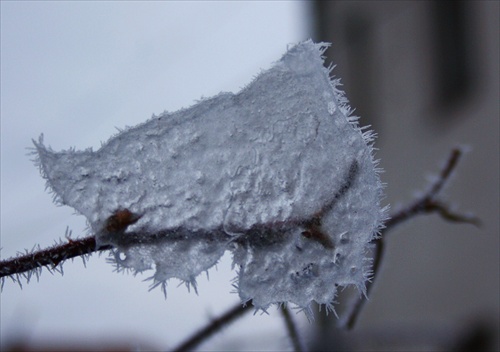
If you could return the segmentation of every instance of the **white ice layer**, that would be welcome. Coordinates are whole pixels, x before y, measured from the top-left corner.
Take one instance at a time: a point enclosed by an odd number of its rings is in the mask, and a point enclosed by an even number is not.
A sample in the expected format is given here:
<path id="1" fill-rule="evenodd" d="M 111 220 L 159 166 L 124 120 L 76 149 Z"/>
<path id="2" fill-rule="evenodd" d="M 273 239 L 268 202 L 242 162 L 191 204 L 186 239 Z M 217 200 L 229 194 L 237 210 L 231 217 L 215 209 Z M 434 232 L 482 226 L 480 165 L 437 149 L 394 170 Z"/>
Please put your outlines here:
<path id="1" fill-rule="evenodd" d="M 155 268 L 154 282 L 161 285 L 172 276 L 193 284 L 195 277 L 215 264 L 226 250 L 231 250 L 238 272 L 237 285 L 241 299 L 264 309 L 273 303 L 292 302 L 305 309 L 313 302 L 330 305 L 335 296 L 337 286 L 355 285 L 362 290 L 371 270 L 366 255 L 370 241 L 380 228 L 384 213 L 380 206 L 382 188 L 372 154 L 372 134 L 360 130 L 335 82 L 329 79 L 329 69 L 324 68 L 322 54 L 326 45 L 307 41 L 293 47 L 270 69 L 257 76 L 253 82 L 237 94 L 223 93 L 175 113 L 164 113 L 114 136 L 98 150 L 55 152 L 44 146 L 42 139 L 35 143 L 42 172 L 59 203 L 71 206 L 86 217 L 99 245 L 114 245 L 117 265 L 140 271 Z"/>

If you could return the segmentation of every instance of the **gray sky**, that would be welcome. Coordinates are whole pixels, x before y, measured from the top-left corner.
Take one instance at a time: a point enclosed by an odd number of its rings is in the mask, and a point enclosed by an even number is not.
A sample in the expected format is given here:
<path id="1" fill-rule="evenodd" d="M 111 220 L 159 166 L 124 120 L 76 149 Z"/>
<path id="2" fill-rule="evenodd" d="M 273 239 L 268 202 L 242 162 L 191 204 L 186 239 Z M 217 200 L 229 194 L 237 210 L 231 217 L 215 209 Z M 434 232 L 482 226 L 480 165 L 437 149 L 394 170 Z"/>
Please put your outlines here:
<path id="1" fill-rule="evenodd" d="M 289 44 L 307 39 L 306 4 L 299 2 L 1 2 L 1 257 L 6 258 L 37 244 L 46 247 L 63 236 L 68 225 L 76 237 L 85 233 L 85 220 L 67 207 L 56 207 L 29 155 L 30 140 L 44 133 L 46 144 L 57 150 L 73 147 L 77 149 L 97 148 L 121 127 L 135 125 L 164 110 L 173 111 L 190 105 L 203 96 L 208 97 L 223 91 L 237 91 L 251 81 L 254 76 L 280 58 Z M 1 341 L 17 336 L 30 340 L 57 338 L 84 340 L 121 338 L 143 341 L 165 348 L 183 339 L 212 317 L 232 306 L 239 298 L 232 293 L 230 259 L 225 257 L 216 269 L 210 270 L 210 281 L 199 277 L 199 297 L 172 281 L 168 287 L 168 299 L 164 300 L 160 289 L 148 293 L 148 283 L 142 282 L 148 275 L 134 277 L 115 273 L 103 256 L 92 256 L 86 269 L 79 259 L 66 263 L 64 277 L 44 271 L 39 282 L 33 282 L 21 289 L 7 280 L 1 295 Z M 278 343 L 284 342 L 285 333 L 280 318 L 273 309 L 270 315 L 247 317 L 212 342 L 215 346 L 245 337 L 257 348 L 268 337 Z M 262 336 L 257 341 L 251 337 Z"/>

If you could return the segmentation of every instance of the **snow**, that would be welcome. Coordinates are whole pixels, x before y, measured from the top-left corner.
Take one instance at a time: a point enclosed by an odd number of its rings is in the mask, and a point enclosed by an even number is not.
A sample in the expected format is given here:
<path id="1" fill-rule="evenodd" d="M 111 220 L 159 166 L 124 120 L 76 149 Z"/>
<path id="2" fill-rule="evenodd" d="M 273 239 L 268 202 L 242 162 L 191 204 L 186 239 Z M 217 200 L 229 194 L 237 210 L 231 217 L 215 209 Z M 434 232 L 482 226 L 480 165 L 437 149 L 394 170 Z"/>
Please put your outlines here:
<path id="1" fill-rule="evenodd" d="M 142 124 L 119 132 L 97 150 L 55 152 L 44 145 L 42 136 L 35 145 L 41 171 L 57 203 L 70 206 L 86 217 L 99 245 L 110 244 L 114 246 L 116 263 L 119 268 L 129 268 L 138 272 L 154 268 L 153 286 L 164 286 L 169 277 L 179 278 L 196 289 L 196 277 L 214 265 L 227 249 L 233 253 L 233 264 L 238 270 L 236 285 L 242 301 L 252 301 L 257 308 L 265 309 L 273 303 L 290 302 L 307 311 L 312 301 L 330 306 L 334 299 L 337 286 L 356 285 L 362 292 L 371 268 L 365 255 L 385 216 L 380 206 L 382 188 L 372 153 L 372 134 L 359 128 L 336 81 L 332 81 L 321 57 L 326 45 L 307 41 L 293 47 L 270 69 L 261 73 L 245 88 L 236 94 L 222 93 L 186 109 L 153 117 Z"/>

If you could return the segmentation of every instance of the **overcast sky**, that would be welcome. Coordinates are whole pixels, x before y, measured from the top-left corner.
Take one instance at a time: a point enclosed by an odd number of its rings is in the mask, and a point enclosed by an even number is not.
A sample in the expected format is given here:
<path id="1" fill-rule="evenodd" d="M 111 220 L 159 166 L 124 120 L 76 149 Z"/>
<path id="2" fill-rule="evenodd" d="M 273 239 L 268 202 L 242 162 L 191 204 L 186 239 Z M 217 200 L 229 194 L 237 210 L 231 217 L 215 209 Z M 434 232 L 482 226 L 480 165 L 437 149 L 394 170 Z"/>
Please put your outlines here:
<path id="1" fill-rule="evenodd" d="M 190 105 L 203 96 L 210 97 L 222 91 L 237 91 L 251 81 L 254 76 L 280 58 L 289 45 L 308 38 L 307 5 L 299 2 L 7 2 L 1 1 L 1 257 L 6 258 L 37 244 L 45 247 L 64 236 L 67 225 L 77 237 L 85 234 L 85 219 L 73 214 L 72 208 L 56 207 L 28 153 L 32 139 L 44 133 L 46 144 L 57 150 L 73 147 L 77 149 L 97 148 L 120 128 L 135 125 L 164 110 L 173 111 Z M 65 275 L 52 276 L 45 270 L 39 282 L 33 281 L 22 289 L 6 280 L 1 297 L 1 344 L 15 337 L 36 341 L 47 339 L 87 341 L 122 338 L 128 341 L 146 342 L 161 349 L 171 347 L 216 315 L 235 304 L 239 298 L 232 294 L 230 260 L 226 256 L 216 269 L 210 270 L 210 281 L 199 278 L 199 297 L 172 281 L 168 287 L 168 297 L 165 301 L 160 290 L 148 292 L 148 283 L 142 282 L 148 275 L 134 277 L 115 273 L 103 256 L 94 255 L 85 268 L 79 259 L 64 265 Z M 278 343 L 284 343 L 286 334 L 281 320 L 273 308 L 271 316 L 249 316 L 212 341 L 214 347 L 233 344 L 242 348 L 239 339 L 245 336 L 251 347 L 270 346 L 267 337 Z"/>

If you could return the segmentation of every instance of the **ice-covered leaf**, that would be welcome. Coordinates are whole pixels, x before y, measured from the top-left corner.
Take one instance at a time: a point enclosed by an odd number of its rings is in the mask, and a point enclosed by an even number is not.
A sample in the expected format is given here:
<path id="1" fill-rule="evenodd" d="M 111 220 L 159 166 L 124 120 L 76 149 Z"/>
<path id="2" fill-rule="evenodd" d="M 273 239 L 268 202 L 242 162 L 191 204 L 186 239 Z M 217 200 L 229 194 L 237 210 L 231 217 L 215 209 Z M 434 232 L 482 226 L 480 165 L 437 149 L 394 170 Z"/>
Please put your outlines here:
<path id="1" fill-rule="evenodd" d="M 355 285 L 362 291 L 371 270 L 366 255 L 369 244 L 379 229 L 385 212 L 380 207 L 382 188 L 372 154 L 372 133 L 361 131 L 335 81 L 331 80 L 321 57 L 326 45 L 307 41 L 294 46 L 270 69 L 259 75 L 238 94 L 223 93 L 174 113 L 164 113 L 114 136 L 98 150 L 54 152 L 39 140 L 35 144 L 42 173 L 59 203 L 71 206 L 86 217 L 99 245 L 114 245 L 117 265 L 139 271 L 155 268 L 154 285 L 163 284 L 172 276 L 193 284 L 197 275 L 213 266 L 226 250 L 232 251 L 235 265 L 238 270 L 237 286 L 242 300 L 253 300 L 253 304 L 264 309 L 273 303 L 290 301 L 305 309 L 313 301 L 328 305 L 334 300 L 337 286 Z"/>

